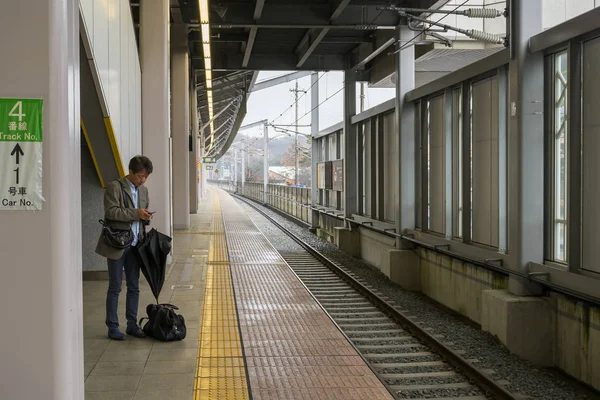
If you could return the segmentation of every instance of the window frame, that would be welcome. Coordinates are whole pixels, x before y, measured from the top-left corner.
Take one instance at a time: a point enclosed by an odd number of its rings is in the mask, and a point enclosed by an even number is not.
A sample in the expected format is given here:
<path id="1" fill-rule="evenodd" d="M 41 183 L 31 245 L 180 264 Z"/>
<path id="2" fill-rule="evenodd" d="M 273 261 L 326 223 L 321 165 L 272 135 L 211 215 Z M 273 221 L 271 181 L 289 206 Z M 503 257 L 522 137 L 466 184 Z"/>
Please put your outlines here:
<path id="1" fill-rule="evenodd" d="M 572 53 L 569 46 L 565 46 L 547 55 L 545 61 L 545 75 L 552 79 L 546 79 L 545 96 L 546 109 L 545 114 L 546 157 L 545 180 L 546 184 L 545 219 L 545 257 L 547 262 L 564 269 L 568 269 L 570 258 L 570 237 L 571 213 L 569 209 L 572 200 L 571 183 L 570 177 L 572 160 L 570 152 L 573 133 L 571 129 L 571 113 L 570 104 L 572 71 L 569 60 Z M 557 117 L 558 110 L 557 103 L 557 85 L 558 73 L 556 65 L 558 58 L 566 54 L 566 84 L 563 90 L 564 94 L 559 97 L 564 105 L 565 111 L 565 119 L 563 125 L 565 132 L 566 159 L 565 172 L 566 188 L 565 199 L 566 203 L 565 218 L 559 218 L 563 222 L 558 221 L 557 213 L 558 209 L 557 188 L 557 150 L 558 134 Z M 566 240 L 564 246 L 565 259 L 558 258 L 557 239 L 559 223 L 566 226 Z"/>

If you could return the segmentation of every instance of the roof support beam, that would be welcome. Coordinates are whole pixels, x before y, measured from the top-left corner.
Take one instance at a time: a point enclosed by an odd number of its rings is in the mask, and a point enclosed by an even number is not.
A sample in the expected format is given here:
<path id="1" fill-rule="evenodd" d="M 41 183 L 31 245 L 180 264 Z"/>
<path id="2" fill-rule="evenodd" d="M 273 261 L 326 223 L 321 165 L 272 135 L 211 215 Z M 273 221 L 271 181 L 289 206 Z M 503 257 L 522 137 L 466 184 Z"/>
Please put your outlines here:
<path id="1" fill-rule="evenodd" d="M 251 92 L 255 92 L 275 86 L 284 83 L 290 82 L 297 79 L 310 75 L 313 72 L 309 71 L 301 71 L 274 78 L 255 83 L 252 89 L 251 87 Z"/>
<path id="2" fill-rule="evenodd" d="M 331 28 L 325 28 L 320 30 L 320 32 L 313 37 L 311 30 L 309 30 L 302 40 L 297 48 L 297 51 L 305 46 L 306 43 L 310 43 L 304 52 L 299 55 L 298 62 L 296 66 L 298 68 L 302 67 L 302 66 L 318 46 Z M 334 0 L 332 4 L 333 6 L 333 11 L 329 21 L 334 22 L 339 16 L 350 2 L 350 0 Z"/>
<path id="3" fill-rule="evenodd" d="M 396 42 L 397 40 L 395 33 L 391 32 L 377 32 L 372 43 L 362 44 L 355 49 L 351 58 L 350 70 L 359 70 L 364 69 L 367 64 L 373 60 Z"/>
<path id="4" fill-rule="evenodd" d="M 366 64 L 382 53 L 396 42 L 396 38 L 391 38 L 375 49 L 373 52 L 363 59 L 359 61 L 350 69 L 355 70 L 356 70 L 360 69 L 366 65 Z"/>
<path id="5" fill-rule="evenodd" d="M 252 52 L 256 37 L 258 29 L 257 27 L 252 27 L 249 32 L 248 39 L 244 53 L 244 57 L 242 63 L 242 68 L 247 68 L 250 57 Z M 253 19 L 256 21 L 260 20 L 263 11 L 265 0 L 256 0 L 255 11 L 254 9 Z"/>
<path id="6" fill-rule="evenodd" d="M 334 0 L 333 3 L 333 10 L 334 10 L 330 19 L 332 21 L 338 18 L 339 16 L 350 2 L 350 0 Z"/>
<path id="7" fill-rule="evenodd" d="M 256 2 L 253 18 L 255 21 L 260 19 L 261 18 L 264 6 L 265 0 L 257 0 Z"/>
<path id="8" fill-rule="evenodd" d="M 243 68 L 247 68 L 248 64 L 253 48 L 258 29 L 259 28 L 252 27 L 254 28 L 251 28 L 249 33 L 243 60 L 242 62 L 242 66 Z"/>
<path id="9" fill-rule="evenodd" d="M 329 32 L 329 28 L 324 28 L 313 39 L 310 33 L 308 35 L 310 39 L 310 44 L 306 49 L 299 57 L 296 67 L 299 68 L 305 63 L 308 58 L 314 51 L 328 32 Z"/>
<path id="10" fill-rule="evenodd" d="M 180 5 L 178 0 L 170 0 L 170 9 L 174 24 L 181 24 L 184 22 L 182 16 Z"/>
<path id="11" fill-rule="evenodd" d="M 269 55 L 259 54 L 252 56 L 248 65 L 248 69 L 254 70 L 277 71 L 288 71 L 301 70 L 316 71 L 339 70 L 345 70 L 349 68 L 348 57 L 344 55 L 321 55 L 318 57 L 312 57 L 307 60 L 301 68 L 296 68 L 297 60 L 297 56 L 292 54 L 273 54 Z M 214 64 L 213 71 L 232 71 L 241 69 L 242 54 L 234 54 L 228 59 L 220 59 L 213 56 Z M 194 69 L 203 70 L 204 66 L 202 57 L 192 57 L 192 62 Z"/>

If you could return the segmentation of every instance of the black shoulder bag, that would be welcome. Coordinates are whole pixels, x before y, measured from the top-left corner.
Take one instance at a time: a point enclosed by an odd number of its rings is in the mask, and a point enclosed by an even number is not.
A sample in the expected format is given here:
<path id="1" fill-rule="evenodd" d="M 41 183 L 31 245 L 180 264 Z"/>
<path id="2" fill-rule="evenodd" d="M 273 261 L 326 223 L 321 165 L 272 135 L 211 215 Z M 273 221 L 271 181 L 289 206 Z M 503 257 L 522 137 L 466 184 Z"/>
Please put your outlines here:
<path id="1" fill-rule="evenodd" d="M 103 226 L 102 231 L 102 235 L 105 243 L 110 246 L 117 249 L 124 249 L 130 247 L 134 237 L 133 232 L 130 225 L 129 229 L 120 229 L 108 226 L 104 220 L 99 220 L 100 224 Z M 121 182 L 119 182 L 121 186 L 124 206 L 125 208 L 129 208 L 126 194 L 123 186 Z"/>

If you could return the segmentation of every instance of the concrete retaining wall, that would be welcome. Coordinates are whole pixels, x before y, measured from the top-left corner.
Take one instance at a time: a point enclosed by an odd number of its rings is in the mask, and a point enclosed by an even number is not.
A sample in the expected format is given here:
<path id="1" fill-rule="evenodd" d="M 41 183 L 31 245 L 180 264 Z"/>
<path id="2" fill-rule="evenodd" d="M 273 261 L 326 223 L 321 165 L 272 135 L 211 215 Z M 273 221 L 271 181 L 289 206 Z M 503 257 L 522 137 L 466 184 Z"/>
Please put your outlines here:
<path id="1" fill-rule="evenodd" d="M 549 298 L 549 305 L 555 313 L 555 365 L 570 375 L 599 390 L 600 390 L 600 308 L 590 306 L 581 302 L 575 301 L 559 294 L 551 294 Z"/>
<path id="2" fill-rule="evenodd" d="M 508 285 L 508 278 L 489 270 L 448 257 L 427 249 L 421 248 L 418 251 L 420 259 L 421 275 L 421 289 L 423 293 L 439 302 L 476 322 L 481 324 L 482 291 L 490 289 L 505 289 Z"/>

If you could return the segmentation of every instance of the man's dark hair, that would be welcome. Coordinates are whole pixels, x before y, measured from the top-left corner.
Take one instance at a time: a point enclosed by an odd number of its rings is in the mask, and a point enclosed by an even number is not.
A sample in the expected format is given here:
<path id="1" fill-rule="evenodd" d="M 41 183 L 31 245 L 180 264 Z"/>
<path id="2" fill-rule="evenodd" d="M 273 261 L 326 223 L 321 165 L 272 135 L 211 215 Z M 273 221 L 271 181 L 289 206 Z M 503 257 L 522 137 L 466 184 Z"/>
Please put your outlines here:
<path id="1" fill-rule="evenodd" d="M 153 165 L 150 159 L 144 156 L 139 155 L 132 158 L 129 163 L 129 168 L 134 174 L 140 172 L 144 170 L 150 175 L 153 171 Z"/>

